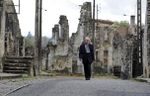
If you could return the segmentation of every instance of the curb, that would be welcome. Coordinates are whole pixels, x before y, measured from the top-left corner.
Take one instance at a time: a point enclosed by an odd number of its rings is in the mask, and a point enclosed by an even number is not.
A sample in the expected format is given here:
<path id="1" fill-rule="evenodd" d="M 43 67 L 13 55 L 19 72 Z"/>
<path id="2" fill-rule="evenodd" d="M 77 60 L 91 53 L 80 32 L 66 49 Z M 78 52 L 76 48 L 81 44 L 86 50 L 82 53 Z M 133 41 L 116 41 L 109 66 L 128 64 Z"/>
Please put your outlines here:
<path id="1" fill-rule="evenodd" d="M 0 80 L 9 79 L 19 78 L 23 76 L 19 74 L 20 75 L 14 75 L 10 76 L 12 75 L 8 76 L 0 76 Z"/>
<path id="2" fill-rule="evenodd" d="M 19 87 L 3 95 L 4 96 L 6 96 L 14 92 L 23 88 L 31 85 L 32 84 L 26 84 L 24 85 Z"/>
<path id="3" fill-rule="evenodd" d="M 135 80 L 141 82 L 150 83 L 148 80 L 140 78 L 136 78 Z"/>

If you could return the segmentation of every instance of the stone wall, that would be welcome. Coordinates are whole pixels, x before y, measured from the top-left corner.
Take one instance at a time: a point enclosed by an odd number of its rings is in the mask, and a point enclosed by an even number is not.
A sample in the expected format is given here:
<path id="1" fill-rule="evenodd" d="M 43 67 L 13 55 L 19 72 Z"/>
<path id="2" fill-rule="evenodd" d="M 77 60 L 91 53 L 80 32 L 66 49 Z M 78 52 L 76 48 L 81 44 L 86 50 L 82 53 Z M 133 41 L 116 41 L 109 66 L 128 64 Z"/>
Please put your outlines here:
<path id="1" fill-rule="evenodd" d="M 106 72 L 111 73 L 112 71 L 111 72 L 112 68 L 112 45 L 113 31 L 111 27 L 111 24 L 106 24 L 106 22 L 97 22 L 99 26 L 97 26 L 96 35 L 96 64 L 94 64 L 95 70 L 93 71 L 98 72 L 104 72 L 104 73 Z"/>
<path id="2" fill-rule="evenodd" d="M 23 49 L 24 51 L 23 42 L 23 37 L 21 36 L 21 32 L 19 24 L 19 22 L 16 12 L 15 7 L 13 6 L 14 4 L 12 0 L 5 0 L 3 3 L 3 0 L 1 0 L 1 6 L 3 7 L 0 7 L 0 11 L 1 15 L 0 20 L 1 21 L 0 24 L 1 27 L 0 28 L 1 29 L 0 32 L 0 45 L 1 43 L 0 50 L 1 48 L 0 57 L 0 63 L 1 63 L 0 65 L 2 66 L 2 61 L 1 61 L 4 56 L 23 56 Z M 11 6 L 8 6 L 9 5 Z"/>
<path id="3" fill-rule="evenodd" d="M 2 1 L 4 0 L 1 0 L 0 3 L 0 46 L 1 44 L 0 49 L 1 49 L 0 54 L 0 72 L 2 72 L 2 60 L 4 53 L 4 40 L 5 26 L 5 12 L 6 8 L 4 7 L 6 7 L 6 3 L 4 2 Z"/>
<path id="4" fill-rule="evenodd" d="M 106 20 L 96 20 L 96 37 L 95 35 L 96 41 L 96 47 L 95 45 L 96 51 L 96 61 L 93 66 L 94 70 L 93 71 L 97 73 L 103 72 L 106 73 L 110 73 L 114 72 L 114 67 L 119 65 L 120 69 L 122 78 L 127 79 L 132 77 L 133 73 L 133 63 L 136 64 L 136 58 L 137 52 L 136 47 L 137 49 L 136 38 L 136 33 L 135 16 L 131 16 L 131 21 L 130 26 L 124 26 L 120 25 L 114 26 L 114 22 Z M 91 2 L 85 2 L 81 7 L 79 22 L 77 30 L 77 32 L 72 34 L 71 38 L 69 40 L 69 30 L 68 32 L 69 27 L 67 20 L 65 16 L 61 16 L 60 19 L 59 24 L 56 24 L 53 29 L 52 38 L 50 43 L 49 44 L 49 49 L 50 53 L 48 55 L 48 66 L 49 70 L 63 70 L 66 68 L 70 70 L 70 72 L 77 73 L 83 73 L 83 65 L 81 61 L 80 63 L 79 56 L 79 48 L 81 44 L 83 41 L 84 37 L 89 36 L 92 40 L 92 13 Z"/>
<path id="5" fill-rule="evenodd" d="M 146 21 L 144 34 L 143 37 L 144 37 L 143 40 L 143 71 L 144 75 L 143 73 L 144 77 L 150 77 L 150 37 L 149 39 L 150 35 L 150 15 L 149 17 L 150 13 L 150 10 L 149 12 L 150 6 L 148 3 L 150 3 L 150 0 L 147 0 L 146 16 L 146 20 L 144 21 Z"/>
<path id="6" fill-rule="evenodd" d="M 78 54 L 79 54 L 79 48 L 82 43 L 84 39 L 84 37 L 88 36 L 91 37 L 92 31 L 91 32 L 92 28 L 91 23 L 92 18 L 91 11 L 92 13 L 91 6 L 91 2 L 85 2 L 81 7 L 79 22 L 77 30 L 77 32 L 72 34 L 72 35 L 70 39 L 70 51 L 72 55 L 71 56 L 73 64 L 73 70 L 74 68 L 73 72 L 76 73 L 83 73 L 83 67 L 82 62 L 80 62 Z"/>
<path id="7" fill-rule="evenodd" d="M 17 16 L 16 11 L 14 6 L 7 6 L 6 9 L 6 23 L 5 38 L 5 55 L 9 56 L 13 55 L 11 56 L 23 56 L 23 39 L 24 39 L 21 35 L 21 30 L 19 25 L 19 21 Z M 6 4 L 9 5 L 14 5 L 13 1 L 12 0 L 8 0 L 4 2 L 8 3 Z"/>
<path id="8" fill-rule="evenodd" d="M 112 47 L 113 31 L 111 27 L 113 23 L 112 21 L 106 20 L 97 20 L 95 21 L 96 25 L 96 37 L 95 35 L 96 41 L 96 61 L 93 65 L 94 70 L 93 71 L 97 73 L 102 72 L 109 72 L 109 74 L 112 70 Z M 78 27 L 77 32 L 72 34 L 72 36 L 70 40 L 70 47 L 72 56 L 73 68 L 73 72 L 76 73 L 83 73 L 83 66 L 82 62 L 80 62 L 78 54 L 79 54 L 79 48 L 81 44 L 83 41 L 84 37 L 89 36 L 92 40 L 92 17 L 91 4 L 90 2 L 87 2 L 83 3 L 82 7 L 81 7 L 79 23 Z M 106 51 L 109 52 L 105 54 L 108 56 L 104 56 L 104 55 Z"/>
<path id="9" fill-rule="evenodd" d="M 131 33 L 128 29 L 129 28 L 121 27 L 123 28 L 119 27 L 121 28 L 117 28 L 114 33 L 113 44 L 113 66 L 120 66 L 121 68 L 121 77 L 124 79 L 132 78 L 132 71 L 133 69 L 132 70 L 133 64 L 133 54 L 135 53 L 133 53 L 136 47 L 136 36 L 135 36 L 132 34 Z"/>
<path id="10" fill-rule="evenodd" d="M 60 19 L 59 22 L 59 24 L 56 24 L 52 30 L 52 36 L 51 40 L 48 45 L 49 52 L 48 57 L 47 67 L 49 67 L 46 69 L 53 71 L 60 71 L 67 70 L 67 68 L 69 72 L 71 72 L 72 66 L 72 59 L 70 58 L 69 49 L 69 26 L 67 17 L 63 15 L 61 15 L 59 19 Z"/>

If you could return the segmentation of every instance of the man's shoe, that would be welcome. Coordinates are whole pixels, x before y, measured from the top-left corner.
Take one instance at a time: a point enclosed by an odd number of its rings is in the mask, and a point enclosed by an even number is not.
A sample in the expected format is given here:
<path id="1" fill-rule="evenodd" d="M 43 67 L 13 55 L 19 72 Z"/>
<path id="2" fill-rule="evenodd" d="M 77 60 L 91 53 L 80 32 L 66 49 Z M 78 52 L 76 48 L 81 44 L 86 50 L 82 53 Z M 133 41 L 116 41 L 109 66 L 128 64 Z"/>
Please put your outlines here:
<path id="1" fill-rule="evenodd" d="M 86 78 L 86 80 L 90 80 L 90 78 Z"/>

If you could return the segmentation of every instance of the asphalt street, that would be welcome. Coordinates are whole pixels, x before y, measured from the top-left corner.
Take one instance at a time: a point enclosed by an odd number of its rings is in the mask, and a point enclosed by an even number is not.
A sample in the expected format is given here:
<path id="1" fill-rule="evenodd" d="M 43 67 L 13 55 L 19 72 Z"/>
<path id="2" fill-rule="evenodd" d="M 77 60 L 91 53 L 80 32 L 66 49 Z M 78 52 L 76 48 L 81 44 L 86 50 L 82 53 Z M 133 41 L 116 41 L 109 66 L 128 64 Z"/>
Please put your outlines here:
<path id="1" fill-rule="evenodd" d="M 43 82 L 39 82 L 35 83 L 16 91 L 15 92 L 8 95 L 9 96 L 150 96 L 150 85 L 149 83 L 145 83 L 128 80 L 112 79 L 93 79 L 89 81 L 83 80 L 85 79 L 75 78 L 57 78 L 55 79 L 50 79 L 47 81 Z"/>

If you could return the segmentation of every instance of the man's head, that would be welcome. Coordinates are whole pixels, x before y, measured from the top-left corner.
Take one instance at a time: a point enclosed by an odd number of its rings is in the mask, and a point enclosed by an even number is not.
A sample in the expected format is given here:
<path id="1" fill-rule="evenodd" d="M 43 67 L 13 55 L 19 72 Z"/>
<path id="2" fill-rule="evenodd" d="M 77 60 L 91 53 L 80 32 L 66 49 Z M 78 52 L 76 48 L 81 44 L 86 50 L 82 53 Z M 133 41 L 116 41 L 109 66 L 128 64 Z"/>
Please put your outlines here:
<path id="1" fill-rule="evenodd" d="M 84 42 L 86 44 L 90 44 L 91 43 L 91 39 L 89 37 L 85 37 Z"/>

